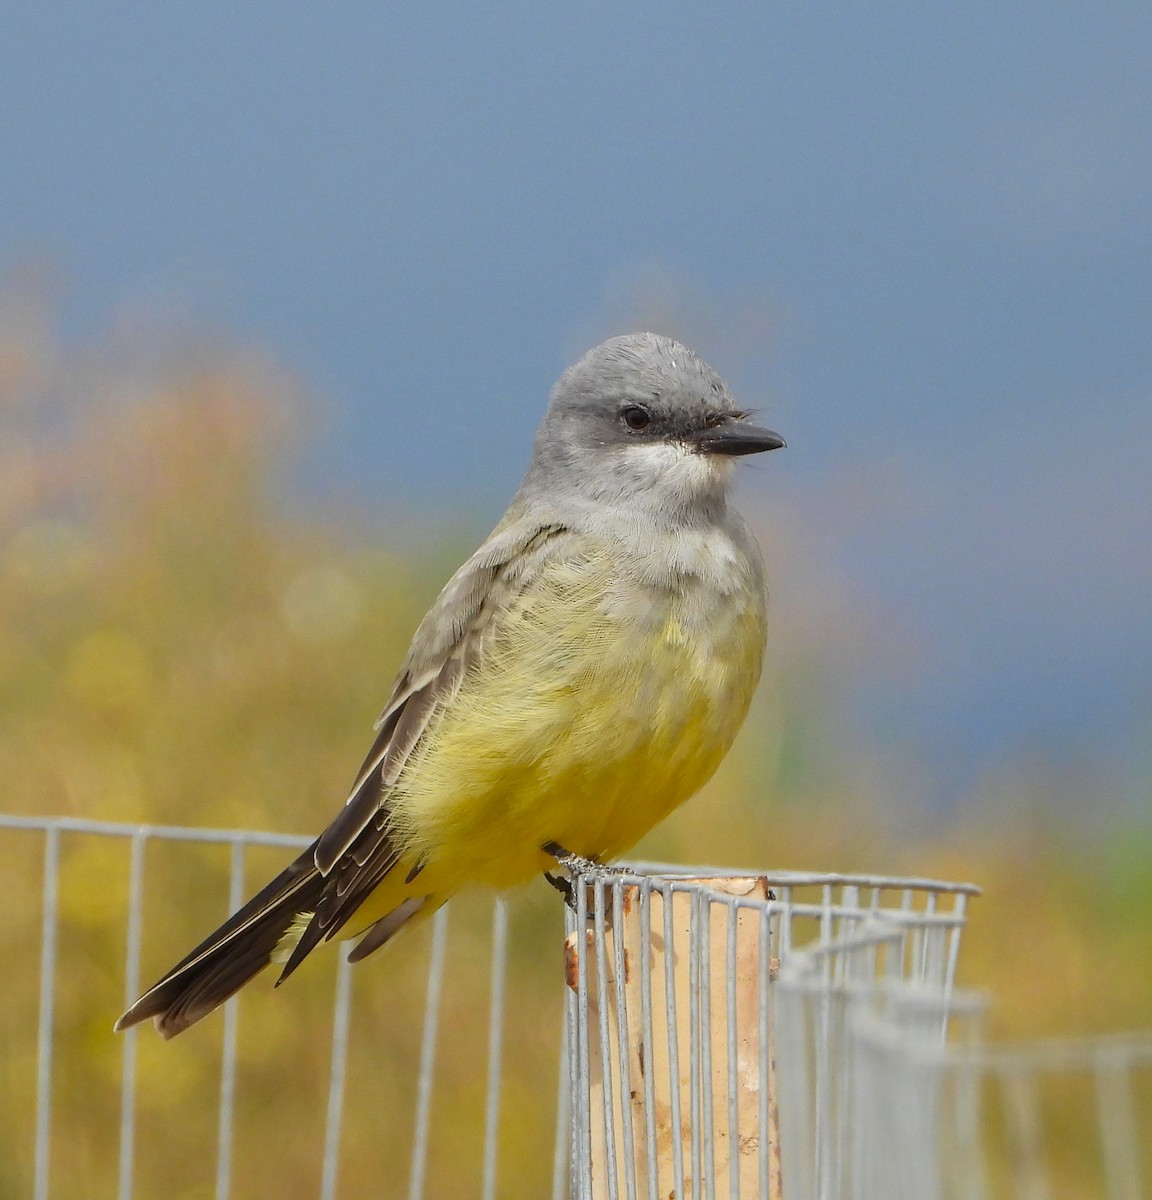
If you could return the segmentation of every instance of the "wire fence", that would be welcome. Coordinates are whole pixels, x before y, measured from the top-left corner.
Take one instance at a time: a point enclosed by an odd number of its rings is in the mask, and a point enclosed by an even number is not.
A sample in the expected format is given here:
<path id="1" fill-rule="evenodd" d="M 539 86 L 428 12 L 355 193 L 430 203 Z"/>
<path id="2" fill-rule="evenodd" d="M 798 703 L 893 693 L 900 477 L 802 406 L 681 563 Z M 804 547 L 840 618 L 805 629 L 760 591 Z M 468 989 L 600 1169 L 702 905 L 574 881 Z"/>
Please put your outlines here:
<path id="1" fill-rule="evenodd" d="M 11 897 L 0 939 L 0 967 L 10 981 L 0 1020 L 0 1195 L 150 1197 L 306 1197 L 548 1196 L 558 1200 L 1060 1200 L 1093 1196 L 1129 1200 L 1145 1196 L 1152 1131 L 1152 1034 L 1004 1049 L 982 1043 L 983 1000 L 953 990 L 971 886 L 923 879 L 643 866 L 577 877 L 561 931 L 560 904 L 546 888 L 495 901 L 460 901 L 439 911 L 429 928 L 355 971 L 333 954 L 279 995 L 233 998 L 220 1019 L 164 1045 L 146 1029 L 111 1035 L 112 1019 L 199 929 L 201 910 L 243 900 L 250 868 L 308 841 L 277 834 L 0 816 L 0 865 Z"/>
<path id="2" fill-rule="evenodd" d="M 986 1045 L 982 1036 L 987 999 L 971 992 L 948 995 L 873 971 L 874 955 L 896 936 L 880 922 L 852 943 L 814 947 L 794 957 L 778 980 L 779 1037 L 794 1050 L 812 1045 L 818 1023 L 831 1005 L 837 1013 L 831 1044 L 842 1075 L 836 1091 L 843 1110 L 835 1129 L 817 1140 L 838 1174 L 792 1179 L 789 1195 L 863 1200 L 963 1200 L 1088 1198 L 1138 1200 L 1146 1194 L 1152 1144 L 1152 1032 L 1006 1046 Z M 802 1169 L 807 1159 L 799 1146 L 787 1146 L 786 1161 Z M 804 1064 L 791 1063 L 786 1073 L 792 1083 L 806 1079 Z M 791 1095 L 781 1104 L 790 1112 L 805 1110 Z M 937 1036 L 941 1027 L 949 1030 L 947 1041 Z"/>
<path id="3" fill-rule="evenodd" d="M 581 878 L 567 924 L 570 969 L 569 1072 L 572 1088 L 572 1193 L 581 1200 L 607 1198 L 841 1196 L 842 1156 L 851 1115 L 841 1101 L 846 1080 L 840 1056 L 845 1010 L 828 991 L 809 1028 L 807 1013 L 788 1003 L 781 984 L 789 963 L 810 947 L 859 947 L 860 970 L 946 997 L 951 993 L 971 886 L 902 878 L 782 873 L 741 877 L 694 869 L 690 877 L 619 872 Z M 884 940 L 860 939 L 873 927 L 886 930 Z M 939 1042 L 947 1030 L 939 1020 L 932 1034 Z"/>

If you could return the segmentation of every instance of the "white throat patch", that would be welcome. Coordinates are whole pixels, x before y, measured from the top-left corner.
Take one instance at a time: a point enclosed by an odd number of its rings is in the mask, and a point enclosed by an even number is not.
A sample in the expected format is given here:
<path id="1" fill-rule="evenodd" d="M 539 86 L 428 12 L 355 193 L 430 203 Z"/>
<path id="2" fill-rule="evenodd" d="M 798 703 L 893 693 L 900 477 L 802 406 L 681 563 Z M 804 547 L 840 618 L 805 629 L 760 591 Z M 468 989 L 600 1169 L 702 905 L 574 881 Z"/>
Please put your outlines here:
<path id="1" fill-rule="evenodd" d="M 682 500 L 715 496 L 726 489 L 731 479 L 734 463 L 730 456 L 701 453 L 682 443 L 661 442 L 639 442 L 623 449 L 621 457 L 634 478 L 666 495 L 673 495 Z"/>

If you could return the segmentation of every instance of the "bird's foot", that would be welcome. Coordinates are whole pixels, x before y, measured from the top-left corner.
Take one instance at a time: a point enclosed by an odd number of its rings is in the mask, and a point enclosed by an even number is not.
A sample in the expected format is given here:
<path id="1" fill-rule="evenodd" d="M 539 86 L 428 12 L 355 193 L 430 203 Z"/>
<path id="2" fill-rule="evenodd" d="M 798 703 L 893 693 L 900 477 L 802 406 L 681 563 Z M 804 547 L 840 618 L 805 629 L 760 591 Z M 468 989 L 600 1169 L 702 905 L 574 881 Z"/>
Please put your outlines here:
<path id="1" fill-rule="evenodd" d="M 573 886 L 571 879 L 558 876 L 545 870 L 544 878 L 550 885 L 563 895 L 565 903 L 572 909 L 575 905 Z"/>
<path id="2" fill-rule="evenodd" d="M 594 859 L 570 852 L 556 842 L 547 842 L 541 848 L 544 853 L 548 854 L 556 860 L 558 865 L 562 867 L 571 875 L 603 872 L 606 868 L 600 863 Z"/>
<path id="3" fill-rule="evenodd" d="M 601 863 L 595 859 L 572 853 L 557 843 L 549 842 L 541 847 L 542 851 L 555 859 L 558 865 L 567 872 L 567 878 L 545 871 L 544 876 L 548 883 L 562 894 L 568 907 L 574 910 L 576 906 L 576 897 L 573 880 L 579 875 L 625 873 L 625 868 L 610 866 Z"/>

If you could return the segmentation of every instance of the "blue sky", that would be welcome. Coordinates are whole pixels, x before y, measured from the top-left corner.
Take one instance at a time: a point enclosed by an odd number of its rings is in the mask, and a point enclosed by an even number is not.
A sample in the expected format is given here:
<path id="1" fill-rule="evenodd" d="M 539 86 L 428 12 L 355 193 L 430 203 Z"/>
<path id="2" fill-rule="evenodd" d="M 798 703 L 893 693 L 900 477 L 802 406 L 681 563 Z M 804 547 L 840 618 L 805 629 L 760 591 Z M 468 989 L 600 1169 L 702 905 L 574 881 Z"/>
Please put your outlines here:
<path id="1" fill-rule="evenodd" d="M 520 473 L 547 387 L 569 359 L 598 337 L 662 312 L 787 435 L 791 448 L 750 480 L 746 503 L 769 520 L 776 499 L 810 515 L 815 541 L 863 604 L 888 614 L 919 648 L 916 674 L 881 673 L 859 692 L 860 718 L 883 736 L 962 774 L 1030 745 L 1142 763 L 1152 719 L 1152 154 L 1152 11 L 1145 3 L 855 3 L 297 4 L 198 2 L 6 5 L 0 10 L 0 270 L 34 257 L 53 261 L 65 282 L 65 323 L 78 337 L 94 334 L 125 312 L 201 324 L 263 348 L 302 377 L 323 413 L 301 486 L 317 494 L 352 494 L 371 506 L 496 515 Z"/>

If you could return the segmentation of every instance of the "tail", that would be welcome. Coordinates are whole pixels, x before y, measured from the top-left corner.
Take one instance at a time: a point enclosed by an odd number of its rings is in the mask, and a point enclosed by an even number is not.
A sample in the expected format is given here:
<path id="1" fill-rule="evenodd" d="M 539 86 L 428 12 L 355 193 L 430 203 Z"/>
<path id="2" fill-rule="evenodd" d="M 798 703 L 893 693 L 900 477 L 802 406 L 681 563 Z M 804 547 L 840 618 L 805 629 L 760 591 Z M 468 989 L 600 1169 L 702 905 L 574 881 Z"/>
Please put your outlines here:
<path id="1" fill-rule="evenodd" d="M 158 1030 L 166 1039 L 180 1033 L 218 1007 L 274 960 L 277 948 L 301 915 L 315 912 L 328 880 L 316 869 L 314 844 L 157 982 L 119 1018 L 114 1028 L 118 1032 L 153 1016 Z"/>

